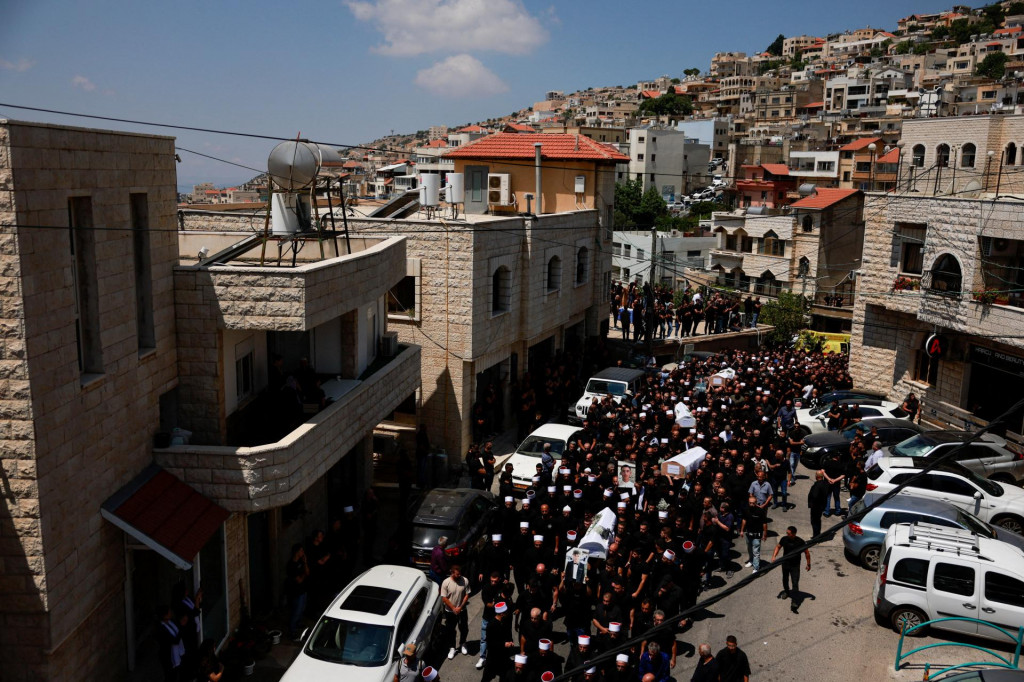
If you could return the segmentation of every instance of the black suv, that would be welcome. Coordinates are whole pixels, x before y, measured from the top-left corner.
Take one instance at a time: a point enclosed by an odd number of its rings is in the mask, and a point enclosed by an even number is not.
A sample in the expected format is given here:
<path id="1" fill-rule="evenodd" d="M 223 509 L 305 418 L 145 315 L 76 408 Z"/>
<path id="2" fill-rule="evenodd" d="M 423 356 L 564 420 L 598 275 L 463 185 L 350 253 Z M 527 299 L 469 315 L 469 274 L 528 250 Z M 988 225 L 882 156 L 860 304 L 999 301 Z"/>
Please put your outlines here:
<path id="1" fill-rule="evenodd" d="M 837 453 L 844 457 L 848 455 L 851 442 L 858 433 L 870 433 L 872 427 L 877 427 L 878 433 L 877 439 L 886 447 L 922 432 L 922 428 L 908 420 L 886 417 L 866 418 L 840 431 L 832 431 L 805 436 L 801 450 L 801 461 L 807 468 L 818 470 L 825 454 Z"/>
<path id="2" fill-rule="evenodd" d="M 441 535 L 449 538 L 446 552 L 449 564 L 456 563 L 463 564 L 463 575 L 475 576 L 474 565 L 479 551 L 487 542 L 489 533 L 497 508 L 495 497 L 491 492 L 469 488 L 438 488 L 428 492 L 413 516 L 412 527 L 411 559 L 415 566 L 425 571 L 429 570 L 431 553 Z"/>

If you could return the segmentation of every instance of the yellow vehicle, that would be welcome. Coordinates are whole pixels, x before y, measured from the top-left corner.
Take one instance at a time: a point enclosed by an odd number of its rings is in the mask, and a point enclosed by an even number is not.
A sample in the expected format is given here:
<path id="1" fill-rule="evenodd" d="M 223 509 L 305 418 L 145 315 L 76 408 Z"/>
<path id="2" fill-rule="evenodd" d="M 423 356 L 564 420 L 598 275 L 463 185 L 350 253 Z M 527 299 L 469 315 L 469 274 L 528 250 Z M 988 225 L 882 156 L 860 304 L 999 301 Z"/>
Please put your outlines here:
<path id="1" fill-rule="evenodd" d="M 806 348 L 810 339 L 806 337 L 815 337 L 823 341 L 822 352 L 827 353 L 849 353 L 851 335 L 848 333 L 829 333 L 810 330 L 805 330 L 801 332 L 800 345 Z"/>

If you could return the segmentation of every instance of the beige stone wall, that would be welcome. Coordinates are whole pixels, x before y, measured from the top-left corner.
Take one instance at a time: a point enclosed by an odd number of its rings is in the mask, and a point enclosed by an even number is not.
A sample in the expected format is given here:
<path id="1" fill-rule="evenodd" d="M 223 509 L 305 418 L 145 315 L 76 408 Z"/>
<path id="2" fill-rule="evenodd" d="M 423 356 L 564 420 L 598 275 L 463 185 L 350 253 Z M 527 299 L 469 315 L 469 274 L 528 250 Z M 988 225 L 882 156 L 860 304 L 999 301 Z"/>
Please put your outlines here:
<path id="1" fill-rule="evenodd" d="M 150 462 L 151 439 L 159 424 L 158 396 L 175 385 L 176 352 L 171 269 L 177 257 L 175 226 L 176 183 L 173 138 L 12 122 L 0 125 L 5 152 L 0 156 L 0 191 L 15 202 L 5 210 L 19 226 L 0 239 L 6 315 L 2 404 L 11 411 L 2 434 L 18 441 L 2 453 L 18 457 L 15 495 L 18 524 L 14 538 L 3 532 L 3 574 L 16 576 L 0 586 L 0 618 L 45 612 L 44 630 L 24 641 L 43 642 L 29 651 L 0 648 L 5 678 L 83 679 L 118 676 L 124 668 L 123 534 L 100 518 L 100 504 Z M 68 198 L 90 195 L 95 226 L 96 262 L 103 373 L 84 385 L 77 365 L 71 266 L 68 244 Z M 129 195 L 140 192 L 148 194 L 156 349 L 140 355 L 137 337 Z"/>

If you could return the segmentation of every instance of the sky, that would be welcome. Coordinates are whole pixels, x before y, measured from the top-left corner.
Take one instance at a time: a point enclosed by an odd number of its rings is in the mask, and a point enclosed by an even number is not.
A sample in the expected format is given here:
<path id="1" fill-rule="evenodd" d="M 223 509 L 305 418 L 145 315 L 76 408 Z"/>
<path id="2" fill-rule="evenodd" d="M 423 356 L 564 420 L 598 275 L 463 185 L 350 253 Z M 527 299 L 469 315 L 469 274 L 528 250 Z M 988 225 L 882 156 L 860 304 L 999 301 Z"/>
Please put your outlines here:
<path id="1" fill-rule="evenodd" d="M 392 132 L 410 133 L 437 125 L 457 126 L 511 113 L 543 99 L 546 91 L 626 84 L 665 75 L 679 78 L 686 67 L 706 70 L 715 51 L 761 52 L 778 35 L 822 35 L 869 26 L 893 30 L 899 17 L 946 9 L 953 3 L 928 0 L 860 0 L 847 2 L 734 0 L 730 2 L 649 0 L 642 3 L 602 0 L 329 0 L 325 2 L 146 2 L 122 0 L 0 0 L 0 117 L 174 135 L 183 161 L 177 166 L 180 189 L 206 180 L 221 186 L 240 184 L 263 170 L 274 141 L 93 120 L 18 109 L 14 105 L 287 138 L 302 137 L 339 146 L 368 142 Z"/>

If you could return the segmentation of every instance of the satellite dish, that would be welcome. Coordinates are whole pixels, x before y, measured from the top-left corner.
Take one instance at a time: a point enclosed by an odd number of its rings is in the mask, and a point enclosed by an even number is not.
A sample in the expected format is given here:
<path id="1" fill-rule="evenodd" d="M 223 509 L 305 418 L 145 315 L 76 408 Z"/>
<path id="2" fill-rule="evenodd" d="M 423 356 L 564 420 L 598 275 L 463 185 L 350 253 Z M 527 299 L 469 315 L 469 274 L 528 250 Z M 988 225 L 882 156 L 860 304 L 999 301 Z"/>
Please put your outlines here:
<path id="1" fill-rule="evenodd" d="M 267 166 L 269 175 L 276 185 L 285 191 L 296 191 L 309 187 L 315 180 L 322 162 L 323 153 L 317 145 L 308 142 L 292 141 L 288 141 L 278 144 L 269 154 Z"/>

